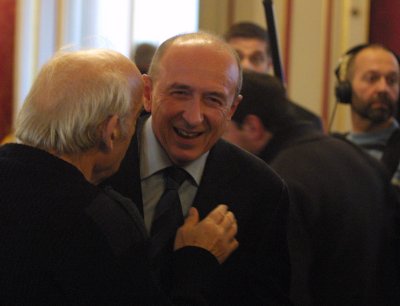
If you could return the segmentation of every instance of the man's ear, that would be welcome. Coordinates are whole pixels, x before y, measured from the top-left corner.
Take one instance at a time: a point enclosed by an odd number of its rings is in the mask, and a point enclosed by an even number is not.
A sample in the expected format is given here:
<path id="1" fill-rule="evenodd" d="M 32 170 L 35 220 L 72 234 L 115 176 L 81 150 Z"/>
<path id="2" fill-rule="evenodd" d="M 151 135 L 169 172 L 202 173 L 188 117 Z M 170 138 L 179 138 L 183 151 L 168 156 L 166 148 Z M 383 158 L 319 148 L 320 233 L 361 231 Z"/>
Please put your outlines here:
<path id="1" fill-rule="evenodd" d="M 231 119 L 235 112 L 239 104 L 242 100 L 242 95 L 238 95 L 233 102 L 229 111 L 229 115 L 228 116 L 229 120 Z"/>
<path id="2" fill-rule="evenodd" d="M 142 78 L 144 85 L 144 98 L 143 100 L 144 108 L 147 112 L 151 112 L 152 104 L 152 96 L 153 84 L 152 80 L 150 76 L 146 74 L 144 74 L 143 73 Z"/>
<path id="3" fill-rule="evenodd" d="M 266 128 L 263 123 L 261 119 L 256 115 L 250 114 L 245 117 L 242 127 L 244 131 L 247 135 L 247 137 L 253 144 L 257 148 L 258 152 L 262 150 L 271 140 L 273 137 L 273 133 Z"/>
<path id="4" fill-rule="evenodd" d="M 102 127 L 102 142 L 101 149 L 106 152 L 112 151 L 114 147 L 115 141 L 119 139 L 121 135 L 120 124 L 119 118 L 117 115 L 113 115 L 107 119 L 105 123 Z"/>
<path id="5" fill-rule="evenodd" d="M 266 131 L 263 124 L 261 120 L 258 116 L 251 114 L 247 115 L 246 115 L 245 119 L 244 119 L 242 127 L 245 132 L 249 135 L 251 139 L 255 140 L 260 138 L 265 132 Z"/>

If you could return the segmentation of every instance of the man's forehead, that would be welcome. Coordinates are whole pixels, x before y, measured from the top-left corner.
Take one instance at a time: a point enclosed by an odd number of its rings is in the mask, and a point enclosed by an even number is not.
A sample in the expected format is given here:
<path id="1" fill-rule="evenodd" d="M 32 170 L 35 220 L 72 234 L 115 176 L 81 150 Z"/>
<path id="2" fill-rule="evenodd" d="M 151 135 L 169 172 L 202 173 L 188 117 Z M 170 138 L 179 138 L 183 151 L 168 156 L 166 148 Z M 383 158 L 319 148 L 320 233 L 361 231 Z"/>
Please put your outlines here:
<path id="1" fill-rule="evenodd" d="M 257 53 L 267 54 L 268 56 L 269 50 L 269 45 L 264 41 L 257 39 L 251 39 L 243 38 L 245 39 L 230 40 L 229 43 L 234 50 L 241 55 L 248 56 Z"/>
<path id="2" fill-rule="evenodd" d="M 399 64 L 395 56 L 391 52 L 384 49 L 379 48 L 368 48 L 361 51 L 355 55 L 353 67 L 354 75 L 363 75 L 371 73 L 383 74 L 387 75 L 392 74 L 399 74 Z"/>
<path id="3" fill-rule="evenodd" d="M 172 44 L 162 56 L 159 62 L 158 69 L 158 75 L 157 80 L 161 76 L 164 82 L 168 79 L 168 83 L 171 81 L 183 83 L 182 81 L 197 78 L 203 78 L 205 83 L 206 81 L 214 82 L 218 79 L 218 83 L 230 84 L 231 82 L 236 85 L 240 76 L 240 70 L 238 60 L 233 49 L 225 43 L 216 43 L 212 45 L 208 44 L 198 44 L 194 43 L 182 44 Z"/>
<path id="4" fill-rule="evenodd" d="M 177 71 L 170 71 L 170 69 L 161 69 L 161 78 L 158 78 L 157 84 L 161 85 L 162 90 L 170 91 L 171 90 L 186 90 L 192 92 L 196 92 L 204 94 L 215 94 L 226 97 L 236 92 L 238 80 L 237 72 L 230 69 L 225 71 L 219 70 L 215 73 L 211 70 L 209 74 L 207 70 L 194 70 L 190 68 L 183 67 Z M 198 69 L 203 69 L 200 65 Z"/>
<path id="5" fill-rule="evenodd" d="M 218 71 L 218 73 L 209 72 L 206 70 L 198 70 L 199 74 L 196 74 L 194 70 L 190 69 L 183 68 L 182 70 L 176 71 L 176 73 L 172 72 L 168 69 L 164 69 L 162 79 L 165 87 L 170 88 L 175 88 L 188 89 L 192 90 L 196 89 L 204 91 L 225 91 L 228 89 L 236 87 L 237 83 L 236 72 L 228 70 L 224 72 L 225 71 Z"/>
<path id="6" fill-rule="evenodd" d="M 197 70 L 216 69 L 224 70 L 233 65 L 234 67 L 236 64 L 236 59 L 233 51 L 228 51 L 228 49 L 202 45 L 180 45 L 176 46 L 171 46 L 160 60 L 160 67 L 171 68 L 183 70 L 187 69 L 188 70 L 193 69 Z"/>
<path id="7" fill-rule="evenodd" d="M 165 52 L 161 60 L 162 61 L 168 60 L 179 61 L 183 61 L 188 60 L 191 62 L 204 58 L 212 58 L 216 57 L 221 58 L 227 58 L 231 57 L 227 48 L 218 44 L 211 42 L 205 42 L 203 43 L 195 40 L 193 41 L 188 41 L 173 43 Z M 196 60 L 193 59 L 196 58 Z"/>
<path id="8" fill-rule="evenodd" d="M 355 64 L 362 67 L 370 67 L 377 64 L 381 64 L 390 65 L 397 69 L 399 65 L 398 61 L 394 54 L 384 49 L 378 48 L 366 48 L 368 49 L 361 50 L 356 56 L 355 60 Z"/>
<path id="9" fill-rule="evenodd" d="M 256 38 L 238 37 L 234 37 L 236 38 L 232 38 L 227 42 L 231 45 L 240 46 L 254 46 L 267 47 L 267 42 L 263 40 Z"/>

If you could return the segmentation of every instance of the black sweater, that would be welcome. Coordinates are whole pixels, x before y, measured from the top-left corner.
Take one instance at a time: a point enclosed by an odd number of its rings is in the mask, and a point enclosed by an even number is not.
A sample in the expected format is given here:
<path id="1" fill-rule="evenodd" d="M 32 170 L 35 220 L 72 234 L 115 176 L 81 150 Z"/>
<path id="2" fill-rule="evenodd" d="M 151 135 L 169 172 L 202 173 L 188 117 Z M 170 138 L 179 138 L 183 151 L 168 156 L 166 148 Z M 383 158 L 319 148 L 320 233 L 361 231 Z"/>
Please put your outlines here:
<path id="1" fill-rule="evenodd" d="M 116 305 L 127 304 L 172 304 L 202 304 L 201 289 L 211 269 L 217 268 L 217 262 L 212 255 L 199 248 L 185 248 L 175 253 L 175 277 L 172 291 L 167 296 L 159 290 L 152 280 L 147 254 L 148 242 L 141 217 L 131 202 L 112 191 L 106 193 L 86 180 L 80 171 L 70 164 L 44 151 L 22 145 L 11 144 L 0 147 L 0 304 L 112 304 Z"/>

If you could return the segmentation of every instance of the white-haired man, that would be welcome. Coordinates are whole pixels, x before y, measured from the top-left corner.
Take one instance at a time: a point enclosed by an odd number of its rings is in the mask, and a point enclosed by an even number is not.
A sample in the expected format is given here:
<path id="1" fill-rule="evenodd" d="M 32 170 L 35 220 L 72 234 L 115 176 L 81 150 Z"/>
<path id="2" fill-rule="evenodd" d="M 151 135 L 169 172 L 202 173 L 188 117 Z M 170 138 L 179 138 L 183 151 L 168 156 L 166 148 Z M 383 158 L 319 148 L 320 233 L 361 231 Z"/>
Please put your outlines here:
<path id="1" fill-rule="evenodd" d="M 148 261 L 149 240 L 140 215 L 133 203 L 110 189 L 104 191 L 96 185 L 115 172 L 123 158 L 135 129 L 136 120 L 142 108 L 143 85 L 139 71 L 129 59 L 117 52 L 108 50 L 88 50 L 55 55 L 41 70 L 17 118 L 16 134 L 19 144 L 7 144 L 0 149 L 0 219 L 1 263 L 0 272 L 0 300 L 2 304 L 83 304 L 87 305 L 106 304 L 134 304 L 138 305 L 179 303 L 184 304 L 202 304 L 202 283 L 207 281 L 203 271 L 218 269 L 218 262 L 223 262 L 238 245 L 234 237 L 237 231 L 235 218 L 225 205 L 220 205 L 203 220 L 199 222 L 197 209 L 193 209 L 176 236 L 174 260 L 177 272 L 173 281 L 173 290 L 168 297 L 155 285 Z"/>

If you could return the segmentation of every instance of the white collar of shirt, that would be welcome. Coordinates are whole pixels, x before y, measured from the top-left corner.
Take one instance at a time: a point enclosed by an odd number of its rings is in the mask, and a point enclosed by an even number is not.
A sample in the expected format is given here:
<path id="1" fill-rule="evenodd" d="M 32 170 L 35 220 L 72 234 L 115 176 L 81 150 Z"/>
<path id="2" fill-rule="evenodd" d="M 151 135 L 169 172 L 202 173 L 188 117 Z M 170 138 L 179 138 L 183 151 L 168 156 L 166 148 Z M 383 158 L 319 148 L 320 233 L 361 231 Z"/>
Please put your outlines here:
<path id="1" fill-rule="evenodd" d="M 394 119 L 392 123 L 389 127 L 385 129 L 372 132 L 357 132 L 359 133 L 351 132 L 349 133 L 346 138 L 351 141 L 359 145 L 371 144 L 372 143 L 386 145 L 386 143 L 391 136 L 395 129 L 399 128 L 399 123 L 395 120 Z"/>
<path id="2" fill-rule="evenodd" d="M 140 169 L 141 181 L 151 176 L 161 170 L 172 165 L 172 163 L 164 150 L 156 138 L 152 128 L 152 118 L 151 116 L 145 121 L 140 138 L 140 142 L 139 146 L 140 154 Z M 209 152 L 206 152 L 196 160 L 183 167 L 192 177 L 198 186 L 200 185 L 201 179 Z"/>

